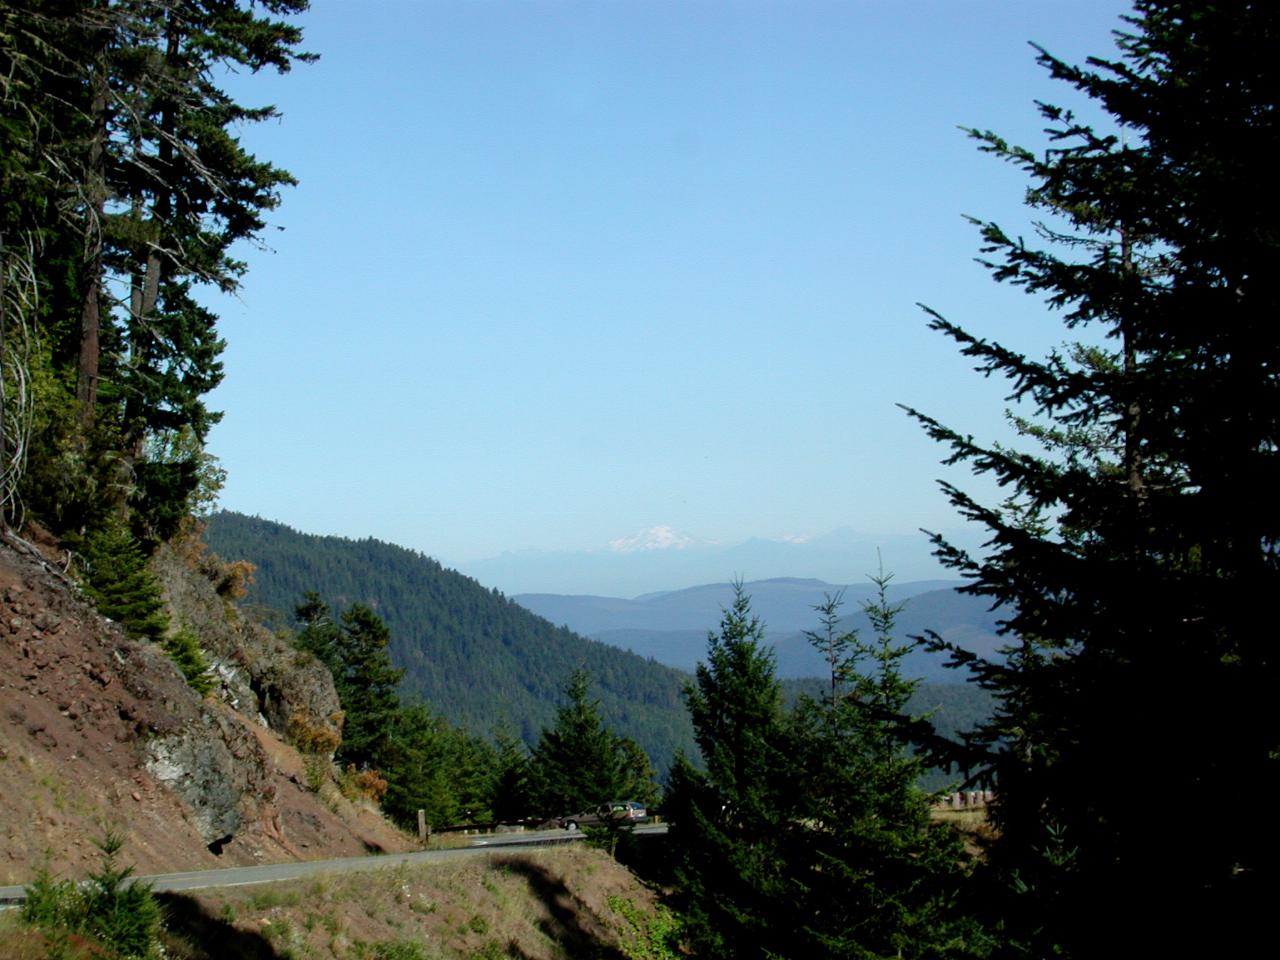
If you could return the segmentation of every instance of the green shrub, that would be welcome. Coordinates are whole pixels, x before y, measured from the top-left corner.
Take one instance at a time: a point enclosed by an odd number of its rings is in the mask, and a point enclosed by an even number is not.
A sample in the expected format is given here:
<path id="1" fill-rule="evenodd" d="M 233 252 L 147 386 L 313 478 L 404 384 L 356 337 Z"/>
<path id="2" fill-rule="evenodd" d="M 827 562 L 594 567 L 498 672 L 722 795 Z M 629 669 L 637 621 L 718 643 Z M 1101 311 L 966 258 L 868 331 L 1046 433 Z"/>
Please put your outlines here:
<path id="1" fill-rule="evenodd" d="M 117 866 L 117 856 L 123 845 L 123 837 L 109 832 L 104 838 L 95 842 L 102 854 L 102 864 L 96 872 L 89 874 L 81 895 L 83 929 L 112 949 L 122 958 L 148 958 L 155 955 L 161 924 L 160 908 L 148 885 L 131 880 L 133 868 Z"/>
<path id="2" fill-rule="evenodd" d="M 430 960 L 422 946 L 412 941 L 385 941 L 373 945 L 373 960 Z"/>
<path id="3" fill-rule="evenodd" d="M 117 856 L 123 845 L 123 837 L 110 832 L 96 843 L 102 855 L 102 862 L 97 871 L 90 873 L 83 884 L 52 878 L 47 869 L 42 869 L 28 888 L 21 913 L 23 921 L 57 938 L 73 931 L 93 938 L 119 960 L 147 960 L 158 955 L 158 942 L 161 929 L 161 910 L 148 885 L 131 880 L 132 868 L 118 866 Z"/>
<path id="4" fill-rule="evenodd" d="M 215 682 L 211 669 L 194 632 L 185 626 L 163 640 L 162 645 L 167 655 L 179 668 L 190 687 L 203 697 L 210 693 L 214 688 Z"/>
<path id="5" fill-rule="evenodd" d="M 678 917 L 665 907 L 659 904 L 654 915 L 647 915 L 630 900 L 613 894 L 607 898 L 608 907 L 620 918 L 617 925 L 622 953 L 629 960 L 675 960 L 683 955 L 680 949 L 680 925 Z"/>
<path id="6" fill-rule="evenodd" d="M 20 915 L 23 922 L 47 932 L 71 928 L 78 918 L 80 895 L 75 883 L 70 880 L 56 880 L 45 866 L 38 870 L 35 880 L 25 888 L 25 899 L 21 906 Z"/>
<path id="7" fill-rule="evenodd" d="M 143 550 L 125 527 L 116 521 L 91 534 L 84 543 L 82 553 L 85 577 L 84 589 L 102 615 L 120 623 L 131 638 L 161 641 L 169 626 L 168 619 L 164 612 L 159 584 L 148 568 Z"/>

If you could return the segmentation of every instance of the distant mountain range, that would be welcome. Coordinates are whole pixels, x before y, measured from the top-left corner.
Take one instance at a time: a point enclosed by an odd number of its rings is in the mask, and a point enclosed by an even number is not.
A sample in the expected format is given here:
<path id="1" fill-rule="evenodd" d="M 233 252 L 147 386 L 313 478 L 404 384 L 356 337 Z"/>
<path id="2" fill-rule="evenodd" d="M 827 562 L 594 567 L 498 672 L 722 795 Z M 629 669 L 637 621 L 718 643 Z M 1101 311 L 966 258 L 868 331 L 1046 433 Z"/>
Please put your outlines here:
<path id="1" fill-rule="evenodd" d="M 723 582 L 632 598 L 546 594 L 518 594 L 512 599 L 541 617 L 590 637 L 683 670 L 691 670 L 705 655 L 708 632 L 717 630 L 723 609 L 733 600 L 733 585 Z M 781 578 L 744 583 L 754 611 L 764 623 L 766 636 L 777 652 L 779 675 L 784 678 L 820 677 L 828 668 L 802 632 L 818 627 L 815 605 L 843 590 L 844 602 L 841 629 L 856 629 L 868 637 L 871 629 L 860 607 L 875 591 L 868 582 L 842 586 L 815 579 Z M 906 604 L 898 618 L 896 635 L 902 640 L 931 631 L 979 655 L 993 656 L 1005 642 L 996 634 L 999 614 L 991 611 L 987 600 L 958 593 L 955 581 L 930 580 L 890 584 L 890 600 Z M 945 668 L 940 657 L 919 649 L 909 654 L 903 667 L 910 675 L 932 682 L 957 682 L 964 678 Z"/>
<path id="2" fill-rule="evenodd" d="M 731 544 L 706 542 L 664 525 L 614 540 L 597 551 L 519 551 L 457 565 L 460 571 L 509 595 L 535 593 L 578 594 L 629 597 L 701 583 L 717 583 L 738 576 L 756 581 L 782 577 L 815 578 L 830 582 L 863 582 L 867 573 L 878 569 L 880 561 L 903 582 L 936 579 L 951 575 L 932 555 L 932 547 L 923 532 L 884 536 L 863 534 L 846 527 L 814 538 L 753 539 Z M 977 533 L 944 531 L 952 543 L 969 550 L 981 546 Z"/>
<path id="3" fill-rule="evenodd" d="M 357 601 L 370 605 L 390 626 L 392 661 L 407 670 L 402 690 L 410 698 L 420 698 L 451 722 L 483 735 L 504 727 L 532 744 L 553 718 L 570 671 L 583 665 L 591 673 L 606 723 L 638 741 L 662 773 L 678 752 L 697 755 L 681 691 L 697 661 L 705 657 L 708 631 L 718 629 L 722 608 L 732 600 L 732 584 L 722 582 L 624 599 L 604 596 L 527 595 L 511 599 L 417 552 L 377 540 L 303 534 L 282 524 L 224 511 L 209 519 L 204 540 L 225 559 L 250 559 L 257 567 L 247 604 L 285 626 L 305 591 L 315 590 L 337 611 Z M 781 678 L 821 678 L 827 668 L 799 632 L 818 624 L 812 606 L 841 587 L 819 579 L 781 578 L 745 584 L 777 653 Z M 988 653 L 999 647 L 995 617 L 981 600 L 957 594 L 945 580 L 894 583 L 890 595 L 909 604 L 900 619 L 900 637 L 932 629 L 974 651 Z M 939 659 L 917 651 L 910 655 L 907 672 L 930 681 L 918 690 L 912 709 L 922 712 L 939 707 L 950 730 L 965 727 L 990 712 L 990 697 L 941 667 Z M 857 607 L 872 591 L 862 580 L 845 589 L 847 624 L 865 628 Z M 821 681 L 813 680 L 788 689 L 820 691 Z"/>

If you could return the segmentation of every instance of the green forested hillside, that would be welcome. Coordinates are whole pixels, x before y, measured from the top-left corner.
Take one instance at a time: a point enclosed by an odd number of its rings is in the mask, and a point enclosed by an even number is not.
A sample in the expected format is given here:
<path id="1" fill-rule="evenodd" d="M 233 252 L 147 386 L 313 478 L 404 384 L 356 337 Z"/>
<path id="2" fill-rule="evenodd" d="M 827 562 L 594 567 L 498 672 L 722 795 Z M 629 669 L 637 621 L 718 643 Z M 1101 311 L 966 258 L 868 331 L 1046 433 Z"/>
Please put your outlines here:
<path id="1" fill-rule="evenodd" d="M 571 671 L 582 666 L 591 674 L 606 722 L 617 732 L 634 738 L 649 754 L 657 770 L 665 772 L 677 750 L 695 754 L 690 723 L 680 693 L 684 677 L 680 672 L 556 627 L 503 596 L 415 551 L 371 539 L 359 540 L 303 534 L 279 523 L 222 511 L 209 518 L 204 538 L 212 550 L 227 559 L 247 559 L 258 567 L 246 602 L 276 610 L 287 623 L 305 591 L 314 590 L 335 610 L 356 602 L 367 604 L 391 627 L 391 659 L 406 670 L 402 691 L 407 699 L 420 699 L 451 722 L 483 735 L 504 727 L 531 745 L 551 722 Z"/>

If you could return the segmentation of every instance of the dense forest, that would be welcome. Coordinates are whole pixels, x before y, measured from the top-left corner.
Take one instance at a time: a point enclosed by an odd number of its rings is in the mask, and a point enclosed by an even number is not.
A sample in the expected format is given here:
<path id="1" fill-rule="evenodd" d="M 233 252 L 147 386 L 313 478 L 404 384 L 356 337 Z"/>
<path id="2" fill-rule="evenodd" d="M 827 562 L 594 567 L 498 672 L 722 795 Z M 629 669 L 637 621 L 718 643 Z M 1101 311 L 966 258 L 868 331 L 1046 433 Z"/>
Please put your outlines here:
<path id="1" fill-rule="evenodd" d="M 358 540 L 303 534 L 278 523 L 224 511 L 210 516 L 204 535 L 209 547 L 227 559 L 246 559 L 256 566 L 246 602 L 270 609 L 281 624 L 292 625 L 294 609 L 311 590 L 335 608 L 364 603 L 384 620 L 391 632 L 389 649 L 393 662 L 405 671 L 401 689 L 408 700 L 418 699 L 454 724 L 484 736 L 503 729 L 532 746 L 545 726 L 551 722 L 571 674 L 582 668 L 592 677 L 607 725 L 640 743 L 658 770 L 665 771 L 677 752 L 694 753 L 691 730 L 681 697 L 684 674 L 553 625 L 499 594 L 415 551 L 370 539 Z"/>

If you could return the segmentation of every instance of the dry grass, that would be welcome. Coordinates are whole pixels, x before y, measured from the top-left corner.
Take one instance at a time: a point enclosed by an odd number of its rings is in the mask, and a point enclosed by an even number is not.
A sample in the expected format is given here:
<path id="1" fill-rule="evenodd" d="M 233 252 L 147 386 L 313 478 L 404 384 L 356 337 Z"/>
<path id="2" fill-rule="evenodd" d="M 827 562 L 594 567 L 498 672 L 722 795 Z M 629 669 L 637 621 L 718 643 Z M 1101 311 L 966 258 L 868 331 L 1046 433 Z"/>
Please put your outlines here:
<path id="1" fill-rule="evenodd" d="M 7 960 L 46 960 L 51 956 L 59 956 L 67 960 L 99 960 L 103 955 L 100 947 L 78 935 L 67 935 L 60 952 L 57 942 L 51 942 L 43 932 L 23 926 L 17 910 L 0 911 L 0 958 Z"/>
<path id="2" fill-rule="evenodd" d="M 654 910 L 654 896 L 631 873 L 600 851 L 578 846 L 505 854 L 443 863 L 327 876 L 317 879 L 166 898 L 174 928 L 188 943 L 171 942 L 168 953 L 176 960 L 289 958 L 293 960 L 494 960 L 505 957 L 539 960 L 586 957 L 622 960 L 618 931 L 625 925 L 606 902 L 610 896 L 622 897 L 648 915 Z"/>
<path id="3" fill-rule="evenodd" d="M 936 822 L 947 823 L 953 826 L 963 837 L 966 849 L 971 855 L 982 857 L 987 842 L 993 838 L 993 827 L 988 819 L 986 809 L 982 808 L 953 809 L 949 808 L 934 808 L 931 812 L 931 818 Z"/>

